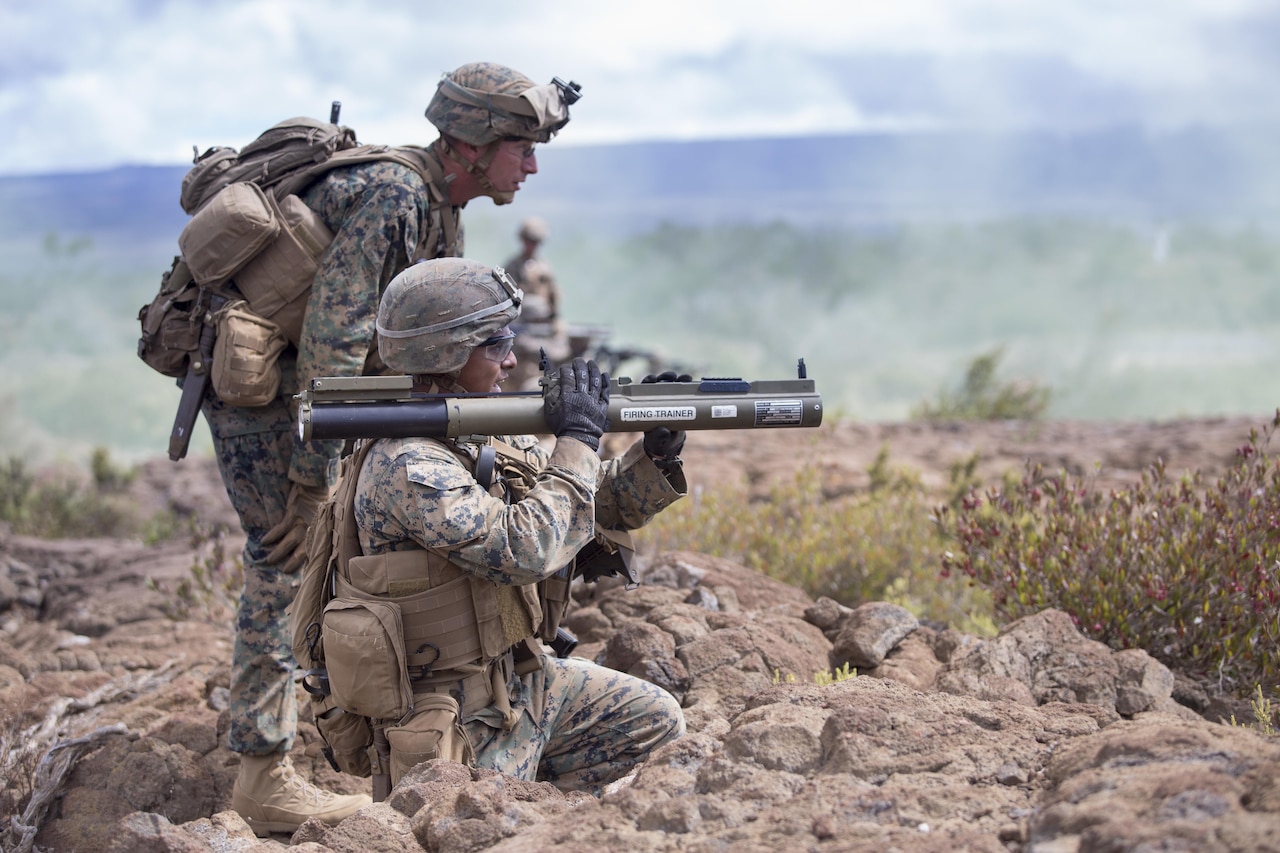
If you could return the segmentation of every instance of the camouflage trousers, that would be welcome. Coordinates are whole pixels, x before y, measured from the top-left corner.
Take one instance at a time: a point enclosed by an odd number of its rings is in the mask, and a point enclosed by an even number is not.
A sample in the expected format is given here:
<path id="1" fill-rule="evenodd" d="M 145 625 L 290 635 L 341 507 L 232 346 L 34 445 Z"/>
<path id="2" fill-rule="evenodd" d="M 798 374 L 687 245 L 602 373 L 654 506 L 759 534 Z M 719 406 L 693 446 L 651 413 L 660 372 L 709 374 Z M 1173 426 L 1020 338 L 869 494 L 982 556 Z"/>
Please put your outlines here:
<path id="1" fill-rule="evenodd" d="M 474 748 L 476 766 L 493 769 L 527 781 L 548 781 L 563 789 L 585 791 L 599 796 L 605 785 L 626 775 L 655 748 L 684 734 L 685 724 L 680 705 L 670 693 L 647 681 L 576 658 L 561 659 L 548 655 L 542 657 L 543 668 L 513 681 L 509 687 L 512 708 L 520 713 L 516 724 L 510 732 L 501 729 L 496 709 L 486 709 L 464 721 L 464 728 Z"/>
<path id="2" fill-rule="evenodd" d="M 264 407 L 249 408 L 226 405 L 209 391 L 201 408 L 209 425 L 222 480 L 247 539 L 242 555 L 245 579 L 235 620 L 230 685 L 230 727 L 227 744 L 233 752 L 257 755 L 290 750 L 296 735 L 297 713 L 290 628 L 286 611 L 296 592 L 298 576 L 283 574 L 267 562 L 261 539 L 283 517 L 289 489 L 288 471 L 293 449 L 292 424 L 285 395 Z M 292 370 L 288 370 L 281 388 L 293 388 Z"/>

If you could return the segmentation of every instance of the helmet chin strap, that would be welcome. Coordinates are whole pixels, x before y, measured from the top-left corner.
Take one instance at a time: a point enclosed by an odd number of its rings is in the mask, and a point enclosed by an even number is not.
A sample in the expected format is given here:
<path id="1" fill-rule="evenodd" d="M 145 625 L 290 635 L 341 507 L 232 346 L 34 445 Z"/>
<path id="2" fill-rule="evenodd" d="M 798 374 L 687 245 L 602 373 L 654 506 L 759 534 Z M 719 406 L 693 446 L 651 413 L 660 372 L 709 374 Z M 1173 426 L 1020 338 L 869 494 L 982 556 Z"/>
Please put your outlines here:
<path id="1" fill-rule="evenodd" d="M 514 202 L 515 192 L 499 192 L 487 177 L 487 171 L 498 150 L 501 140 L 495 140 L 482 149 L 480 156 L 474 163 L 469 161 L 453 148 L 447 139 L 442 135 L 440 139 L 442 154 L 461 166 L 480 184 L 486 195 L 492 199 L 497 206 Z"/>
<path id="2" fill-rule="evenodd" d="M 417 391 L 419 387 L 430 393 L 446 393 L 459 391 L 464 389 L 457 385 L 457 379 L 461 371 L 460 369 L 444 374 L 414 374 L 412 378 Z"/>

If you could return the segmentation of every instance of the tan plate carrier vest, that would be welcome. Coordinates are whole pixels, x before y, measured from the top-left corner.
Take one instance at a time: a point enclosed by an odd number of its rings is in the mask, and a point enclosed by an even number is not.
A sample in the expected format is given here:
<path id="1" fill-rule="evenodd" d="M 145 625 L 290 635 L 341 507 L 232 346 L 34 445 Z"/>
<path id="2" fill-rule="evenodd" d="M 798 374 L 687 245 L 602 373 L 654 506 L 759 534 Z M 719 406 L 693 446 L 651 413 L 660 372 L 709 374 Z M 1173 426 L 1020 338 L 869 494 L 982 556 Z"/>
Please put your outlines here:
<path id="1" fill-rule="evenodd" d="M 355 485 L 373 441 L 364 440 L 347 460 L 334 502 L 334 546 L 331 558 L 334 598 L 390 599 L 400 608 L 404 637 L 405 658 L 413 694 L 448 693 L 458 700 L 463 716 L 495 703 L 513 726 L 514 721 L 505 684 L 512 671 L 522 674 L 537 668 L 542 649 L 536 638 L 553 639 L 569 600 L 569 578 L 555 577 L 527 586 L 502 585 L 473 576 L 434 551 L 415 549 L 368 556 L 361 555 L 354 515 Z M 531 488 L 538 470 L 525 452 L 491 437 L 487 445 L 455 444 L 449 447 L 472 472 L 476 467 L 476 457 L 490 447 L 496 455 L 494 470 L 501 473 L 489 487 L 491 493 L 514 503 Z"/>

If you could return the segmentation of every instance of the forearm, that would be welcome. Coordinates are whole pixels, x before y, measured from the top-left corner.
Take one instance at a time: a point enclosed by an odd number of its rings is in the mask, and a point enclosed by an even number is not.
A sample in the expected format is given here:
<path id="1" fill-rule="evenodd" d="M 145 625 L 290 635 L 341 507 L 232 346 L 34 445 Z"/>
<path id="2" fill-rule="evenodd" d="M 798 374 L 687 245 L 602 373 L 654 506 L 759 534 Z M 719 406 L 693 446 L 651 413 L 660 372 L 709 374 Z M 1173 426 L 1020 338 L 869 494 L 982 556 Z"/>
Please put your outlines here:
<path id="1" fill-rule="evenodd" d="M 682 469 L 679 464 L 667 472 L 660 470 L 644 453 L 642 441 L 637 440 L 623 456 L 603 463 L 596 498 L 596 518 L 603 527 L 614 529 L 636 529 L 645 525 L 659 512 L 687 493 L 687 487 Z"/>
<path id="2" fill-rule="evenodd" d="M 488 495 L 477 486 L 442 501 L 424 492 L 430 503 L 421 505 L 415 538 L 426 547 L 448 554 L 450 560 L 479 577 L 505 584 L 529 584 L 551 576 L 567 564 L 594 534 L 594 488 L 600 463 L 598 457 L 578 441 L 567 439 L 560 441 L 531 490 L 520 500 L 511 504 Z"/>

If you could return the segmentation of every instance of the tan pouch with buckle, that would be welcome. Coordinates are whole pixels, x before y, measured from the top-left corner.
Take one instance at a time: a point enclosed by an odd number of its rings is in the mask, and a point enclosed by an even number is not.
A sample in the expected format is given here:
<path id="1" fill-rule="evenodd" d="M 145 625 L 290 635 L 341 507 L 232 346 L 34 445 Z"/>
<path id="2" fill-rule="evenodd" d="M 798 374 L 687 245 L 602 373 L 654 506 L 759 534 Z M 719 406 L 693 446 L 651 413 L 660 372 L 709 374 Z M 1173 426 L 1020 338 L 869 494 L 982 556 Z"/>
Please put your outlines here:
<path id="1" fill-rule="evenodd" d="M 225 305 L 217 314 L 217 336 L 214 348 L 211 371 L 212 385 L 219 398 L 230 405 L 249 407 L 263 406 L 275 399 L 279 390 L 281 375 L 278 359 L 287 343 L 278 326 L 250 311 L 242 299 Z"/>
<path id="2" fill-rule="evenodd" d="M 207 287 L 216 287 L 224 283 L 275 239 L 281 229 L 281 218 L 276 204 L 256 184 L 237 182 L 226 186 L 195 214 L 181 233 L 178 240 L 184 258 L 195 281 Z"/>
<path id="3" fill-rule="evenodd" d="M 327 746 L 333 761 L 342 772 L 361 777 L 371 776 L 371 764 L 369 750 L 374 741 L 373 731 L 368 719 L 343 710 L 329 697 L 319 701 L 313 699 L 314 720 L 318 731 Z"/>
<path id="4" fill-rule="evenodd" d="M 391 751 L 391 779 L 393 786 L 415 766 L 431 759 L 445 759 L 469 765 L 474 762 L 473 749 L 460 723 L 458 702 L 451 696 L 442 692 L 417 697 L 413 716 L 402 724 L 386 727 L 386 733 Z"/>
<path id="5" fill-rule="evenodd" d="M 413 710 L 414 704 L 407 671 L 403 627 L 399 608 L 391 601 L 340 597 L 332 600 L 325 607 L 323 618 L 323 644 L 331 691 L 336 705 L 353 714 L 378 719 L 401 720 Z"/>
<path id="6" fill-rule="evenodd" d="M 240 270 L 235 276 L 235 284 L 256 313 L 275 322 L 292 344 L 298 345 L 312 284 L 320 259 L 333 239 L 333 235 L 318 215 L 304 204 L 296 195 L 285 196 L 279 205 L 283 225 L 278 236 Z"/>

